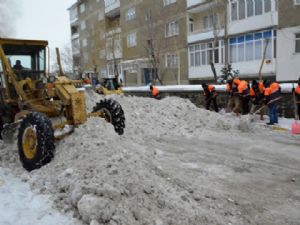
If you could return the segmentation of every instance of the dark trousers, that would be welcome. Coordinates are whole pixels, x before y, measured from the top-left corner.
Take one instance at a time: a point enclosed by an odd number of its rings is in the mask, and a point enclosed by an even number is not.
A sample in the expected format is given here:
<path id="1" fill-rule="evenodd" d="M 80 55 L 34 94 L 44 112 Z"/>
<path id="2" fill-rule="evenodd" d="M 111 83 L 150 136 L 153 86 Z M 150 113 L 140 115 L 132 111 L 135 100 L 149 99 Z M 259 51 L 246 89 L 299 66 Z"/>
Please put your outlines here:
<path id="1" fill-rule="evenodd" d="M 241 98 L 242 108 L 242 114 L 245 115 L 249 113 L 250 112 L 249 105 L 250 98 L 248 97 L 243 97 Z"/>
<path id="2" fill-rule="evenodd" d="M 269 113 L 270 123 L 278 123 L 278 119 L 277 110 L 278 104 L 279 103 L 275 102 L 273 103 L 272 103 L 269 105 L 268 106 Z"/>
<path id="3" fill-rule="evenodd" d="M 298 110 L 298 119 L 300 119 L 300 104 L 297 104 Z"/>
<path id="4" fill-rule="evenodd" d="M 211 102 L 213 102 L 215 112 L 219 112 L 218 106 L 216 101 L 216 97 L 214 98 L 207 98 L 206 101 L 206 109 L 209 110 L 210 108 Z"/>

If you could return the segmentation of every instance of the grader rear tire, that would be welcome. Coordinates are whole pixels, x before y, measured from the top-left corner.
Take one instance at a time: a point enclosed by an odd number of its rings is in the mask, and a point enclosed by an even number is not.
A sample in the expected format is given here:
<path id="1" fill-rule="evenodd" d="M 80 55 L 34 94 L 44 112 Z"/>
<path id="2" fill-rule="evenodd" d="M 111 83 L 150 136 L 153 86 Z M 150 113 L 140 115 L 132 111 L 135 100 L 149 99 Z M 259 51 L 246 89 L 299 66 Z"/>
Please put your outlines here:
<path id="1" fill-rule="evenodd" d="M 31 171 L 37 169 L 50 162 L 54 156 L 55 151 L 54 138 L 54 134 L 51 122 L 46 116 L 40 113 L 34 112 L 27 115 L 26 116 L 21 123 L 19 130 L 18 137 L 18 147 L 20 160 L 23 166 L 26 170 Z"/>
<path id="2" fill-rule="evenodd" d="M 121 135 L 124 133 L 125 123 L 125 117 L 124 112 L 120 104 L 116 101 L 112 99 L 106 99 L 102 100 L 98 103 L 96 105 L 93 109 L 93 112 L 102 112 L 105 119 L 105 120 L 113 125 L 116 132 L 120 135 Z"/>

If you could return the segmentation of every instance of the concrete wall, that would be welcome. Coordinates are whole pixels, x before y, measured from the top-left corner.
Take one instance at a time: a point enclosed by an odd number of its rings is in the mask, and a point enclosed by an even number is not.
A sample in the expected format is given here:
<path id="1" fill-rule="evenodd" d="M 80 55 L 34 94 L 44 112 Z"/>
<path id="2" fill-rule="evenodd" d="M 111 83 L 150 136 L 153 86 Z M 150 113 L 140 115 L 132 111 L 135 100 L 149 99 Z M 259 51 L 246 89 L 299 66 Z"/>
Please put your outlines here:
<path id="1" fill-rule="evenodd" d="M 295 33 L 300 33 L 300 26 L 289 28 L 284 28 L 277 31 L 277 80 L 280 81 L 294 81 L 299 79 L 300 75 L 300 53 L 295 53 Z"/>
<path id="2" fill-rule="evenodd" d="M 283 28 L 299 26 L 300 24 L 300 5 L 296 5 L 294 4 L 294 0 L 280 0 L 278 1 L 279 15 L 279 28 Z"/>

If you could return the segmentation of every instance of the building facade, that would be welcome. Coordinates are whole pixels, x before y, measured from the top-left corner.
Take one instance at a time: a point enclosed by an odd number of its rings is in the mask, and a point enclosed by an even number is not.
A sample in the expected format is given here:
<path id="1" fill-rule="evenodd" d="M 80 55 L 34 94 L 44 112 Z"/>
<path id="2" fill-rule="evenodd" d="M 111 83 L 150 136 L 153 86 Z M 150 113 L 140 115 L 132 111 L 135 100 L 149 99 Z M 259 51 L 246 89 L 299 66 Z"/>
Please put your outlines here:
<path id="1" fill-rule="evenodd" d="M 188 34 L 189 58 L 189 79 L 194 81 L 209 80 L 213 80 L 213 75 L 210 63 L 213 62 L 216 69 L 217 75 L 221 75 L 221 69 L 227 61 L 235 69 L 239 71 L 239 76 L 244 79 L 257 78 L 262 59 L 264 55 L 266 60 L 262 68 L 263 77 L 271 77 L 275 78 L 276 72 L 276 37 L 277 35 L 276 28 L 278 24 L 278 16 L 276 0 L 236 0 L 232 1 L 222 0 L 187 0 L 187 6 L 189 27 Z"/>
<path id="2" fill-rule="evenodd" d="M 102 68 L 106 66 L 106 57 L 104 51 L 106 43 L 105 33 L 105 29 L 104 2 L 100 0 L 79 0 L 69 8 L 70 18 L 71 34 L 73 55 L 74 67 L 74 71 L 79 74 L 84 73 L 100 72 Z"/>
<path id="3" fill-rule="evenodd" d="M 227 64 L 231 64 L 233 69 L 239 71 L 239 76 L 244 79 L 258 78 L 260 70 L 263 78 L 285 81 L 294 80 L 300 76 L 299 50 L 300 46 L 300 5 L 299 0 L 288 0 L 284 1 L 272 0 L 133 0 L 121 1 L 117 0 L 79 0 L 69 8 L 73 51 L 74 69 L 79 72 L 94 71 L 101 77 L 111 77 L 118 76 L 127 86 L 148 84 L 153 81 L 163 84 L 176 84 L 199 83 L 205 81 L 212 81 L 214 77 L 212 66 L 212 62 L 217 75 L 221 75 L 222 68 Z"/>
<path id="4" fill-rule="evenodd" d="M 278 54 L 277 61 L 277 81 L 295 81 L 299 79 L 300 75 L 300 0 L 289 0 L 285 1 L 278 1 L 279 15 L 279 21 L 277 33 L 278 46 L 277 50 Z"/>
<path id="5" fill-rule="evenodd" d="M 184 84 L 188 83 L 187 49 L 186 22 L 186 0 L 156 0 L 154 5 L 152 0 L 130 0 L 126 1 L 112 0 L 79 0 L 69 8 L 72 37 L 73 54 L 75 69 L 81 72 L 92 71 L 98 73 L 100 77 L 111 77 L 118 76 L 125 85 L 144 85 L 154 81 L 157 83 L 168 84 Z"/>

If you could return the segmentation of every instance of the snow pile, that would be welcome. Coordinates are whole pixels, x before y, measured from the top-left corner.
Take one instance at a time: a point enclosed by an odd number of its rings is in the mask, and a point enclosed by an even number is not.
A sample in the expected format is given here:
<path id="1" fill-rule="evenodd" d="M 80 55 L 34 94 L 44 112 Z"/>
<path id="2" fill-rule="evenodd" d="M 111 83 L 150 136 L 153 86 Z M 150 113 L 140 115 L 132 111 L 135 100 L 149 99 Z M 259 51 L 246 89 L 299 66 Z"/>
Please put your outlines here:
<path id="1" fill-rule="evenodd" d="M 0 159 L 1 165 L 12 168 L 31 184 L 32 188 L 43 194 L 51 194 L 57 208 L 64 212 L 73 212 L 75 217 L 80 219 L 86 224 L 105 224 L 114 225 L 121 224 L 128 225 L 151 224 L 156 225 L 171 224 L 175 225 L 220 224 L 224 223 L 222 203 L 218 202 L 220 210 L 210 211 L 209 205 L 201 203 L 199 196 L 181 182 L 173 178 L 167 173 L 160 169 L 156 159 L 159 155 L 158 150 L 149 148 L 145 143 L 166 135 L 180 138 L 182 136 L 199 136 L 209 129 L 215 131 L 250 132 L 256 127 L 246 120 L 225 116 L 198 108 L 188 100 L 174 97 L 169 97 L 159 101 L 149 98 L 113 96 L 122 106 L 125 113 L 126 121 L 125 135 L 117 136 L 112 126 L 100 118 L 91 118 L 71 135 L 56 144 L 56 154 L 54 160 L 49 164 L 27 175 L 21 167 L 17 154 L 17 145 L 7 145 L 1 144 Z M 89 111 L 103 97 L 91 92 L 87 96 L 87 107 Z"/>
<path id="2" fill-rule="evenodd" d="M 0 167 L 0 197 L 1 201 L 0 208 L 0 224 L 7 225 L 41 225 L 39 224 L 48 225 L 58 224 L 69 225 L 81 224 L 70 216 L 61 215 L 56 209 L 55 211 L 51 206 L 51 201 L 49 201 L 49 196 L 41 195 L 37 195 L 32 192 L 29 185 L 14 177 L 9 170 L 4 168 Z"/>

